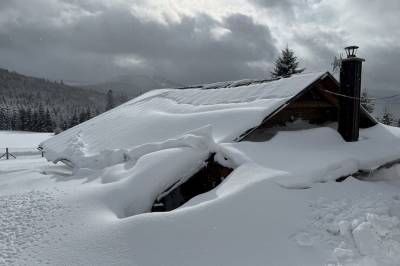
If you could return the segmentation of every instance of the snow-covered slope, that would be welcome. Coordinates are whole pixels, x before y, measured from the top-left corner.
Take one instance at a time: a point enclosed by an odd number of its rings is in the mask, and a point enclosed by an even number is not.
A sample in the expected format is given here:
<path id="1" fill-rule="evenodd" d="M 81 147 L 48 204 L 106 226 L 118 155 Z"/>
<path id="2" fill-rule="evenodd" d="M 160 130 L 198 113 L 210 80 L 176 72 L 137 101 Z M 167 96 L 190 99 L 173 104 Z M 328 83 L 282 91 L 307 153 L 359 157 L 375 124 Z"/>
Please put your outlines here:
<path id="1" fill-rule="evenodd" d="M 225 141 L 231 141 L 247 130 L 260 124 L 265 117 L 282 105 L 290 98 L 296 95 L 313 82 L 322 77 L 323 73 L 304 74 L 269 82 L 244 86 L 213 89 L 166 89 L 149 92 L 99 116 L 60 134 L 41 144 L 46 153 L 46 158 L 54 161 L 65 155 L 64 148 L 79 134 L 85 145 L 85 153 L 89 155 L 96 154 L 106 149 L 129 149 L 141 144 L 158 142 L 176 138 L 187 132 L 209 125 L 212 127 L 213 138 L 218 142 Z M 71 160 L 73 158 L 61 158 Z"/>

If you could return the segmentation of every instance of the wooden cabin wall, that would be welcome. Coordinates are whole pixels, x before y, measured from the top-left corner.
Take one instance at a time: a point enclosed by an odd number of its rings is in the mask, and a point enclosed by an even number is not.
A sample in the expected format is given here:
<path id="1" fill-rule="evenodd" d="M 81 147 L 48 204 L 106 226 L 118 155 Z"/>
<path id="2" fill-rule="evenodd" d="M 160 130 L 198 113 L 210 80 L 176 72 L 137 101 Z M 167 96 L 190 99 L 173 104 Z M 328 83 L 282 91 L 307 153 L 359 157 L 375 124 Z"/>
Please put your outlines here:
<path id="1" fill-rule="evenodd" d="M 278 131 L 287 130 L 297 130 L 315 127 L 325 126 L 333 123 L 337 121 L 337 107 L 327 99 L 315 88 L 311 88 L 310 90 L 293 102 L 274 116 L 270 118 L 259 127 L 244 138 L 245 141 L 265 141 L 271 139 Z M 304 122 L 297 125 L 292 123 L 297 120 L 301 120 Z M 307 126 L 303 125 L 308 122 Z"/>
<path id="2" fill-rule="evenodd" d="M 266 141 L 272 138 L 278 131 L 293 130 L 298 130 L 316 127 L 326 126 L 330 126 L 336 130 L 337 129 L 338 109 L 338 101 L 337 96 L 326 92 L 326 90 L 335 92 L 338 91 L 338 85 L 330 79 L 325 79 L 316 84 L 305 93 L 282 110 L 262 123 L 263 124 L 243 138 L 242 140 L 249 141 Z M 368 128 L 377 124 L 374 120 L 363 108 L 360 113 L 360 128 Z M 297 120 L 301 120 L 305 123 L 294 124 L 293 122 Z M 303 124 L 308 122 L 308 125 Z"/>

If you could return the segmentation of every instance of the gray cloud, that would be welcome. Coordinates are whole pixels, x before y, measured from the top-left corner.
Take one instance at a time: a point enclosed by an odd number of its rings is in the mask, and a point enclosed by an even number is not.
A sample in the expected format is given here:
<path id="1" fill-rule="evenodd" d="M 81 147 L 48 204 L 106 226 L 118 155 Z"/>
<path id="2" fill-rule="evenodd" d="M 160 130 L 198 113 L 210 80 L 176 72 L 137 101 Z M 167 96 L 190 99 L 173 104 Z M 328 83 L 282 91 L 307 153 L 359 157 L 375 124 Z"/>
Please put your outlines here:
<path id="1" fill-rule="evenodd" d="M 400 61 L 400 30 L 397 26 L 400 13 L 400 2 L 396 0 L 380 1 L 376 0 L 370 1 L 366 4 L 364 0 L 356 0 L 352 1 L 340 0 L 333 2 L 321 0 L 293 1 L 288 0 L 281 3 L 279 7 L 281 11 L 278 15 L 283 16 L 279 30 L 286 29 L 292 33 L 287 41 L 290 46 L 300 48 L 298 55 L 304 65 L 311 71 L 322 70 L 331 70 L 331 63 L 334 57 L 344 52 L 343 47 L 350 45 L 360 45 L 359 55 L 365 58 L 363 77 L 363 86 L 376 94 L 391 94 L 395 91 L 399 92 L 400 76 L 396 74 L 400 69 L 398 62 Z M 271 1 L 249 0 L 258 2 L 268 9 Z M 272 34 L 278 38 L 279 32 L 275 30 Z"/>
<path id="2" fill-rule="evenodd" d="M 145 21 L 133 15 L 125 8 L 116 7 L 103 10 L 90 14 L 85 14 L 69 23 L 62 24 L 49 20 L 38 20 L 35 24 L 9 22 L 0 32 L 0 59 L 6 66 L 37 75 L 50 75 L 57 79 L 78 80 L 97 79 L 131 71 L 149 71 L 181 82 L 192 83 L 263 75 L 266 71 L 257 67 L 251 67 L 250 63 L 257 61 L 270 61 L 277 54 L 269 27 L 255 23 L 251 17 L 234 13 L 220 21 L 202 13 L 195 17 L 183 16 L 179 22 L 170 22 L 166 24 L 154 21 Z M 77 1 L 63 0 L 70 7 Z M 125 59 L 128 63 L 119 65 L 114 62 Z M 129 65 L 131 58 L 141 63 Z M 84 6 L 84 10 L 94 11 L 90 6 Z M 74 11 L 82 9 L 80 4 L 77 9 L 69 9 Z"/>
<path id="3" fill-rule="evenodd" d="M 259 6 L 265 8 L 280 8 L 288 10 L 291 10 L 293 4 L 291 0 L 250 0 Z"/>
<path id="4" fill-rule="evenodd" d="M 324 0 L 306 0 L 302 1 L 286 0 L 248 0 L 257 7 L 257 13 L 245 15 L 233 12 L 218 19 L 204 13 L 180 14 L 180 20 L 166 19 L 164 23 L 136 16 L 130 12 L 130 6 L 121 0 L 113 2 L 112 7 L 106 0 L 37 0 L 33 1 L 15 0 L 2 0 L 0 4 L 0 66 L 36 76 L 77 81 L 94 81 L 109 78 L 115 75 L 142 72 L 164 76 L 169 79 L 185 83 L 208 82 L 249 77 L 263 77 L 269 73 L 271 63 L 282 47 L 275 46 L 287 44 L 295 49 L 302 65 L 311 71 L 330 70 L 332 58 L 340 53 L 343 47 L 350 44 L 358 44 L 361 48 L 359 53 L 367 59 L 364 70 L 365 87 L 378 90 L 397 89 L 400 82 L 399 70 L 400 52 L 400 30 L 397 26 L 400 13 L 400 2 L 396 0 L 380 1 L 374 0 L 365 5 L 362 0 L 332 2 Z M 264 24 L 258 23 L 257 15 L 265 17 Z"/>

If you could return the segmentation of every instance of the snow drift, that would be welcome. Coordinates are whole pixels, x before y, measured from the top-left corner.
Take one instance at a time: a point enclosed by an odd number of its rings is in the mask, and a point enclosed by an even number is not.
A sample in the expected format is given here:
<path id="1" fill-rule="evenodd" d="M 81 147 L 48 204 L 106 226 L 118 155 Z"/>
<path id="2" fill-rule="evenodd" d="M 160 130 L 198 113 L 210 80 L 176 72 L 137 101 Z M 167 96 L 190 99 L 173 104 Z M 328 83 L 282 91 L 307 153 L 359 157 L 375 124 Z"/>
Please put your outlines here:
<path id="1" fill-rule="evenodd" d="M 384 171 L 377 168 L 400 157 L 400 129 L 380 125 L 362 130 L 360 142 L 347 144 L 334 129 L 320 128 L 289 132 L 281 132 L 268 142 L 260 143 L 245 142 L 237 143 L 215 142 L 212 126 L 199 128 L 170 139 L 148 143 L 125 149 L 110 149 L 106 152 L 92 153 L 78 133 L 72 140 L 67 152 L 82 160 L 72 172 L 62 165 L 49 165 L 42 161 L 28 162 L 31 169 L 27 169 L 23 159 L 0 163 L 0 223 L 4 229 L 0 236 L 0 265 L 230 265 L 362 265 L 397 266 L 400 242 L 399 235 L 400 171 L 397 166 Z M 210 152 L 216 153 L 215 159 L 235 170 L 217 187 L 194 198 L 176 210 L 164 213 L 148 213 L 156 196 L 176 181 L 183 181 L 201 168 Z M 341 183 L 333 182 L 338 176 L 351 174 L 360 170 L 375 170 L 362 181 L 350 177 Z"/>

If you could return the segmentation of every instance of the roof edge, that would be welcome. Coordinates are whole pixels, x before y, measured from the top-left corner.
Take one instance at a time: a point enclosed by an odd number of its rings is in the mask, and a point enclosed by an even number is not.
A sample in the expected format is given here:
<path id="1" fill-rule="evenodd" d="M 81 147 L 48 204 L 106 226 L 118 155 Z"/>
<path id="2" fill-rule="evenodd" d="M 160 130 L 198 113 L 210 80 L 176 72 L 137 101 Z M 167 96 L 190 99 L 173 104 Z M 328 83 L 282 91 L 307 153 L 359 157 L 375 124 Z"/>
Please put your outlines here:
<path id="1" fill-rule="evenodd" d="M 262 120 L 262 122 L 257 126 L 253 128 L 247 130 L 234 140 L 234 141 L 239 142 L 243 140 L 245 138 L 250 134 L 259 128 L 267 121 L 278 113 L 288 105 L 297 99 L 307 91 L 317 82 L 327 77 L 329 77 L 333 79 L 333 80 L 337 82 L 337 81 L 332 74 L 328 71 L 324 72 L 321 72 L 321 75 L 320 75 L 313 81 L 304 88 L 297 94 L 293 96 L 285 102 L 279 106 Z"/>

